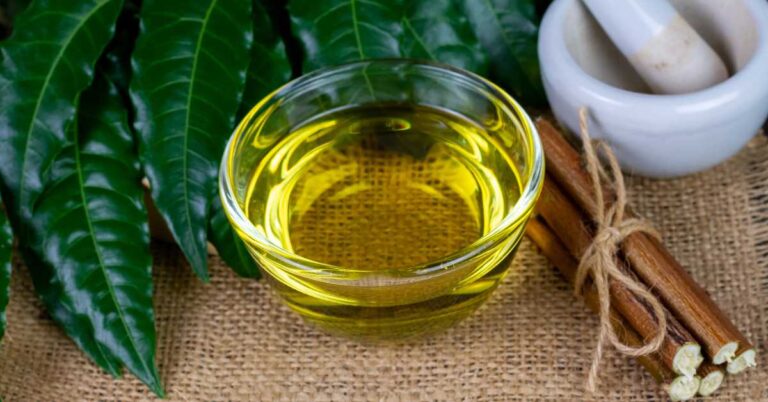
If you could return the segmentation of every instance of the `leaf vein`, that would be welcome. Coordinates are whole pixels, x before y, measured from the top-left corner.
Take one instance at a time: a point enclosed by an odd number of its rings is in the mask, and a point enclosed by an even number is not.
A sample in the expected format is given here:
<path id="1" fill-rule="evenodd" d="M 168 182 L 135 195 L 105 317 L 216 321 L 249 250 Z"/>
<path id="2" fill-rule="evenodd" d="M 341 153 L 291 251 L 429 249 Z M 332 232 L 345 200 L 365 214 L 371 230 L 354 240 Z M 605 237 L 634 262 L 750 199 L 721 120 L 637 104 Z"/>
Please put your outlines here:
<path id="1" fill-rule="evenodd" d="M 105 5 L 110 1 L 106 1 L 92 8 L 86 15 L 74 28 L 64 41 L 56 55 L 45 77 L 45 79 L 35 103 L 30 124 L 27 130 L 22 157 L 21 179 L 19 185 L 18 206 L 19 210 L 17 211 L 21 217 L 20 210 L 25 203 L 24 200 L 26 191 L 25 180 L 29 171 L 34 170 L 27 167 L 30 140 L 33 136 L 31 135 L 35 122 L 39 119 L 38 115 L 44 96 L 47 91 L 50 84 L 53 73 L 56 69 L 75 36 L 90 18 Z"/>

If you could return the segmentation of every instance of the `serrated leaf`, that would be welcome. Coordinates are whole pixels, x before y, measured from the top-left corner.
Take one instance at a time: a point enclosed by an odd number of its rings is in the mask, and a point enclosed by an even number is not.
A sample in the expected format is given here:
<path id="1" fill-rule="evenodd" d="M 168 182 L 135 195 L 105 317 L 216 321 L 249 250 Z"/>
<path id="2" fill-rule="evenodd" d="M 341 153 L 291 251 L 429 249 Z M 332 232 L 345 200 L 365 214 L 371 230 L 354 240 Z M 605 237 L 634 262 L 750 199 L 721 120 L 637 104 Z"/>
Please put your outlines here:
<path id="1" fill-rule="evenodd" d="M 10 224 L 6 217 L 2 203 L 0 203 L 0 341 L 3 338 L 6 326 L 6 309 L 9 298 L 9 291 L 11 268 L 11 263 L 13 239 L 13 235 Z"/>
<path id="2" fill-rule="evenodd" d="M 62 278 L 66 295 L 86 310 L 93 323 L 96 342 L 160 396 L 163 392 L 155 363 L 155 335 L 152 299 L 151 257 L 149 250 L 149 231 L 143 197 L 142 177 L 131 134 L 128 128 L 126 113 L 117 90 L 102 74 L 97 74 L 92 86 L 83 93 L 76 121 L 72 125 L 73 141 L 63 148 L 51 168 L 51 178 L 34 211 L 36 231 L 41 234 L 43 259 Z"/>
<path id="3" fill-rule="evenodd" d="M 132 60 L 134 75 L 131 84 L 131 97 L 136 108 L 136 128 L 140 135 L 140 152 L 145 172 L 151 184 L 152 198 L 174 237 L 198 276 L 207 282 L 207 233 L 211 196 L 215 192 L 218 166 L 225 142 L 231 133 L 244 86 L 253 32 L 251 22 L 251 2 L 210 0 L 190 1 L 146 0 L 140 13 L 141 29 Z"/>
<path id="4" fill-rule="evenodd" d="M 36 290 L 43 300 L 49 313 L 67 333 L 96 363 L 115 376 L 119 375 L 119 365 L 113 356 L 103 350 L 93 336 L 94 326 L 83 307 L 67 297 L 62 278 L 54 271 L 41 262 L 37 255 L 28 245 L 34 244 L 36 236 L 33 230 L 33 207 L 38 200 L 48 179 L 52 161 L 69 140 L 66 128 L 74 115 L 78 95 L 88 84 L 92 78 L 93 65 L 112 34 L 114 24 L 122 4 L 120 0 L 37 0 L 17 18 L 15 31 L 8 40 L 0 44 L 0 89 L 0 102 L 4 109 L 0 117 L 0 187 L 10 220 L 21 245 L 21 252 L 29 267 Z"/>
<path id="5" fill-rule="evenodd" d="M 401 23 L 404 4 L 402 0 L 291 0 L 288 5 L 294 33 L 300 38 L 305 50 L 304 71 L 308 72 L 319 68 L 363 59 L 401 57 L 400 44 L 403 38 L 403 29 Z"/>
<path id="6" fill-rule="evenodd" d="M 488 60 L 482 48 L 474 34 L 466 18 L 462 13 L 456 0 L 408 0 L 405 14 L 402 19 L 404 34 L 401 48 L 404 57 L 437 61 L 468 70 L 480 74 L 485 74 L 488 66 Z"/>
<path id="7" fill-rule="evenodd" d="M 212 209 L 209 233 L 210 240 L 215 246 L 221 258 L 240 276 L 248 278 L 259 278 L 260 274 L 258 266 L 255 262 L 254 258 L 250 255 L 243 242 L 235 233 L 223 210 L 220 199 L 217 195 L 212 204 Z"/>
<path id="8" fill-rule="evenodd" d="M 537 54 L 538 19 L 535 13 L 535 0 L 460 0 L 473 29 L 489 56 L 491 68 L 490 74 L 492 79 L 500 83 L 518 99 L 528 104 L 541 105 L 546 101 L 540 76 Z"/>

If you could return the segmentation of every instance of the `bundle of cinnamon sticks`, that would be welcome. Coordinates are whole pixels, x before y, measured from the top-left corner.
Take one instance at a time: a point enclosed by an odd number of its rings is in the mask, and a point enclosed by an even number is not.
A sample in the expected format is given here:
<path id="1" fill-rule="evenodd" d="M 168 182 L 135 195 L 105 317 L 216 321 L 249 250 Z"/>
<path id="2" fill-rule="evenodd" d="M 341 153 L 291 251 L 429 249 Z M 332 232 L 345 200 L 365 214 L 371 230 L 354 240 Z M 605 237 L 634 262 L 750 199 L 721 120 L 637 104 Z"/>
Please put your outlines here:
<path id="1" fill-rule="evenodd" d="M 664 341 L 658 351 L 638 358 L 639 363 L 658 381 L 663 385 L 673 400 L 687 400 L 698 394 L 704 396 L 712 394 L 720 387 L 726 373 L 736 374 L 755 364 L 756 350 L 713 301 L 705 290 L 696 283 L 659 240 L 645 233 L 635 232 L 626 237 L 622 243 L 615 262 L 624 273 L 644 283 L 665 306 L 667 323 Z M 537 208 L 537 216 L 528 224 L 527 235 L 570 282 L 574 281 L 579 259 L 593 241 L 596 228 L 594 223 L 599 209 L 610 205 L 598 205 L 592 179 L 583 166 L 580 154 L 565 140 L 554 126 L 544 119 L 538 119 L 537 125 L 546 157 L 546 179 Z M 660 322 L 648 304 L 616 280 L 609 280 L 611 325 L 624 344 L 638 346 L 658 333 Z M 596 313 L 600 304 L 594 286 L 587 283 L 582 290 L 585 302 Z M 614 189 L 603 185 L 603 193 L 610 195 Z M 607 196 L 605 203 L 611 203 L 614 197 Z"/>

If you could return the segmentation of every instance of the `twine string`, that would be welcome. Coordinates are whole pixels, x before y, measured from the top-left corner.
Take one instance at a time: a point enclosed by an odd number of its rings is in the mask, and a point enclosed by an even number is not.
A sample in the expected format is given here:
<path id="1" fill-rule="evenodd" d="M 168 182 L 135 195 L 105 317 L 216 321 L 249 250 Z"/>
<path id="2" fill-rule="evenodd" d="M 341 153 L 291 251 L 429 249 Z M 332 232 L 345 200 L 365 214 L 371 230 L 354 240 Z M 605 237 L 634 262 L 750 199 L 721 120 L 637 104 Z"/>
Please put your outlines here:
<path id="1" fill-rule="evenodd" d="M 579 110 L 580 134 L 583 144 L 586 168 L 593 182 L 596 201 L 598 206 L 594 220 L 596 231 L 593 241 L 583 253 L 577 271 L 574 286 L 576 294 L 580 294 L 590 276 L 597 292 L 599 303 L 599 333 L 587 381 L 587 390 L 594 392 L 605 345 L 608 342 L 622 354 L 634 357 L 646 355 L 657 351 L 662 345 L 667 329 L 667 322 L 664 308 L 660 301 L 639 281 L 620 267 L 617 255 L 623 240 L 631 234 L 641 231 L 659 239 L 659 234 L 647 221 L 637 218 L 625 218 L 627 197 L 624 179 L 617 160 L 610 146 L 604 142 L 591 139 L 588 128 L 588 110 L 583 107 Z M 643 300 L 650 306 L 659 325 L 657 334 L 640 346 L 629 345 L 621 341 L 613 328 L 610 316 L 611 311 L 610 288 L 612 282 L 618 283 Z M 615 193 L 615 201 L 607 208 L 603 185 L 611 185 Z M 608 163 L 608 172 L 600 162 L 598 154 L 602 155 Z"/>

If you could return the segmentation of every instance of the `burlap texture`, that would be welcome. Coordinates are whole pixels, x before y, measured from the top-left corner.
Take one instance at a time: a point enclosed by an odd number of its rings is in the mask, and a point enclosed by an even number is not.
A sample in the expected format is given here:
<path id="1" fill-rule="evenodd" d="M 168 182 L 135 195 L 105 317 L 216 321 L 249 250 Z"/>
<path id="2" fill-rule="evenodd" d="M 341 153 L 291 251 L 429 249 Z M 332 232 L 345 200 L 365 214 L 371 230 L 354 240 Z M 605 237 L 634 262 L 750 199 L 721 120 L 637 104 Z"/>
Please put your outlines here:
<path id="1" fill-rule="evenodd" d="M 264 283 L 238 279 L 216 258 L 211 258 L 213 281 L 207 286 L 195 279 L 175 247 L 158 245 L 154 248 L 159 363 L 170 401 L 283 400 L 585 400 L 665 400 L 665 395 L 634 362 L 611 351 L 605 360 L 597 394 L 591 397 L 582 391 L 597 323 L 544 258 L 526 241 L 521 247 L 510 274 L 486 306 L 462 324 L 438 336 L 402 345 L 370 346 L 328 336 L 309 327 L 275 300 Z M 663 181 L 634 178 L 629 180 L 633 206 L 661 228 L 667 245 L 759 348 L 759 368 L 731 378 L 713 400 L 732 401 L 768 400 L 768 306 L 768 140 L 759 138 L 730 162 L 705 173 L 680 179 Z M 0 395 L 5 401 L 154 400 L 142 385 L 129 375 L 114 381 L 88 361 L 43 312 L 23 266 L 17 262 L 13 276 L 8 332 L 0 351 Z"/>

